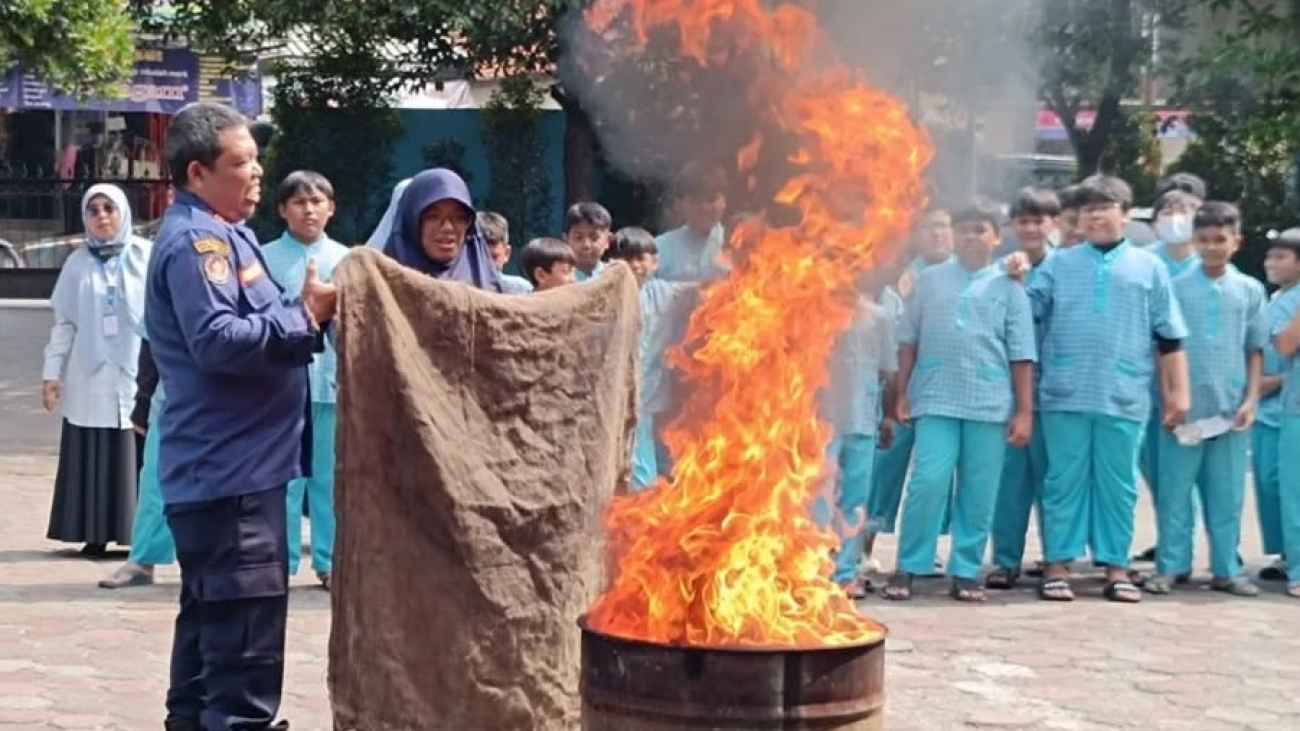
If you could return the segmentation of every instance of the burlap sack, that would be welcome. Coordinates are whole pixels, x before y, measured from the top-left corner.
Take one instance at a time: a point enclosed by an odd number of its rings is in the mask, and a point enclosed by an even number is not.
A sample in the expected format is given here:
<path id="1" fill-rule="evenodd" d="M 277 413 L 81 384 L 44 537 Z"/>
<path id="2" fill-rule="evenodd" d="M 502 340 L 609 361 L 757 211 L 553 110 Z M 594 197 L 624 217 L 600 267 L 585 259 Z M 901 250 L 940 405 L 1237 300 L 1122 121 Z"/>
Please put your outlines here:
<path id="1" fill-rule="evenodd" d="M 340 289 L 336 508 L 338 523 L 334 561 L 329 679 L 336 731 L 563 730 L 579 727 L 579 632 L 574 623 L 602 586 L 600 511 L 613 490 L 626 482 L 636 388 L 638 310 L 636 280 L 625 266 L 615 266 L 594 281 L 544 294 L 503 296 L 431 279 L 365 249 L 352 252 L 335 273 Z"/>

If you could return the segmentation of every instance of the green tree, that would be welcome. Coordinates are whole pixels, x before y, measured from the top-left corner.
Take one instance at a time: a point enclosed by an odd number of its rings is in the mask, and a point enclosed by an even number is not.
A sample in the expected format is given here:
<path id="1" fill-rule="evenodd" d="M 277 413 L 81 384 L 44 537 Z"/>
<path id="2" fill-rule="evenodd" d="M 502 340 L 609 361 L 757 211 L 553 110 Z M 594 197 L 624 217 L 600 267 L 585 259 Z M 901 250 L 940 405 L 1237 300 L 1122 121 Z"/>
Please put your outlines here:
<path id="1" fill-rule="evenodd" d="M 37 73 L 54 88 L 64 92 L 85 95 L 115 96 L 121 93 L 120 84 L 128 78 L 133 66 L 133 20 L 128 13 L 125 0 L 4 0 L 0 5 L 0 67 L 7 68 L 9 62 L 16 62 Z"/>
<path id="2" fill-rule="evenodd" d="M 1113 136 L 1126 127 L 1124 102 L 1139 96 L 1143 74 L 1162 74 L 1163 65 L 1171 62 L 1178 54 L 1179 34 L 1187 25 L 1193 0 L 1061 0 L 1044 4 L 1042 20 L 1033 33 L 1040 41 L 1041 96 L 1046 106 L 1059 116 L 1075 152 L 1081 177 L 1100 171 Z M 1096 112 L 1090 127 L 1080 123 L 1080 110 L 1092 109 Z"/>
<path id="3" fill-rule="evenodd" d="M 1296 171 L 1300 150 L 1300 0 L 1281 0 L 1269 3 L 1240 0 L 1199 0 L 1215 28 L 1181 66 L 1179 80 L 1180 98 L 1194 113 L 1191 121 L 1196 137 L 1172 169 L 1196 173 L 1205 179 L 1214 198 L 1235 201 L 1242 210 L 1248 246 L 1239 257 L 1241 267 L 1258 275 L 1268 232 L 1294 226 L 1300 209 L 1296 187 Z"/>

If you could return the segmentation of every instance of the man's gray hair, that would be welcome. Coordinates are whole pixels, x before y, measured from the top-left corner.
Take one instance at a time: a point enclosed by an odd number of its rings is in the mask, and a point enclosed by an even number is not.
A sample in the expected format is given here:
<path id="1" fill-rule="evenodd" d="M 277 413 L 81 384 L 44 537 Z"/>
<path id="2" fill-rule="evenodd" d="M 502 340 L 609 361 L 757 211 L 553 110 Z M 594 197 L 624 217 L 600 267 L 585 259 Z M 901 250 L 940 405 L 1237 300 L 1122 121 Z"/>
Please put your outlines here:
<path id="1" fill-rule="evenodd" d="M 191 162 L 198 162 L 205 167 L 212 168 L 223 150 L 218 136 L 223 130 L 248 125 L 247 120 L 233 108 L 223 104 L 208 102 L 197 102 L 184 107 L 172 118 L 167 135 L 165 149 L 170 174 L 174 185 L 181 188 L 188 183 L 188 168 Z"/>

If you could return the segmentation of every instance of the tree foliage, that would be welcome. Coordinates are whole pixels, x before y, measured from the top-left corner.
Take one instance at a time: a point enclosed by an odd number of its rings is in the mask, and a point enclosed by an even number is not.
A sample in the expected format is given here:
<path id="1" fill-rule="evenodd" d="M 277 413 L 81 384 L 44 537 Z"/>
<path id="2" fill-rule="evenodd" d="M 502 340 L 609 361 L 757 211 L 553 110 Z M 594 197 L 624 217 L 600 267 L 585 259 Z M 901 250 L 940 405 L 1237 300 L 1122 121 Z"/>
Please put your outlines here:
<path id="1" fill-rule="evenodd" d="M 1125 126 L 1123 102 L 1140 94 L 1142 73 L 1160 74 L 1159 64 L 1170 62 L 1178 53 L 1179 32 L 1187 26 L 1192 0 L 1064 0 L 1044 4 L 1043 17 L 1035 32 L 1041 40 L 1038 62 L 1041 70 L 1041 94 L 1045 104 L 1059 116 L 1077 156 L 1080 176 L 1099 171 L 1113 135 Z M 1080 110 L 1096 110 L 1091 127 L 1080 124 Z"/>
<path id="2" fill-rule="evenodd" d="M 13 61 L 40 75 L 52 88 L 67 93 L 82 95 L 116 96 L 121 94 L 120 84 L 128 79 L 133 67 L 133 21 L 128 13 L 125 0 L 4 0 L 0 5 L 0 70 L 7 69 Z"/>

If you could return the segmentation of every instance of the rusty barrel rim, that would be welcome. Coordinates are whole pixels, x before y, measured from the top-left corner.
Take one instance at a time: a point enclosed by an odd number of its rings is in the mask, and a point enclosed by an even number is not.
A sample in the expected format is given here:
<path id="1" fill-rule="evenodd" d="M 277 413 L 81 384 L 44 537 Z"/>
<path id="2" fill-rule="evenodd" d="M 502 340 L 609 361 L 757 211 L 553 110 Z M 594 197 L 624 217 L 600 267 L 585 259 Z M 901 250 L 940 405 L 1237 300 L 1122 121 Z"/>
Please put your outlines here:
<path id="1" fill-rule="evenodd" d="M 577 618 L 576 624 L 584 634 L 593 635 L 608 641 L 659 649 L 676 649 L 684 651 L 695 651 L 711 653 L 726 653 L 772 655 L 776 654 L 862 651 L 885 643 L 890 633 L 887 625 L 873 621 L 880 629 L 880 636 L 869 641 L 834 645 L 811 645 L 805 646 L 783 645 L 762 646 L 756 645 L 699 645 L 666 643 L 635 638 L 609 633 L 592 627 L 586 613 Z"/>

